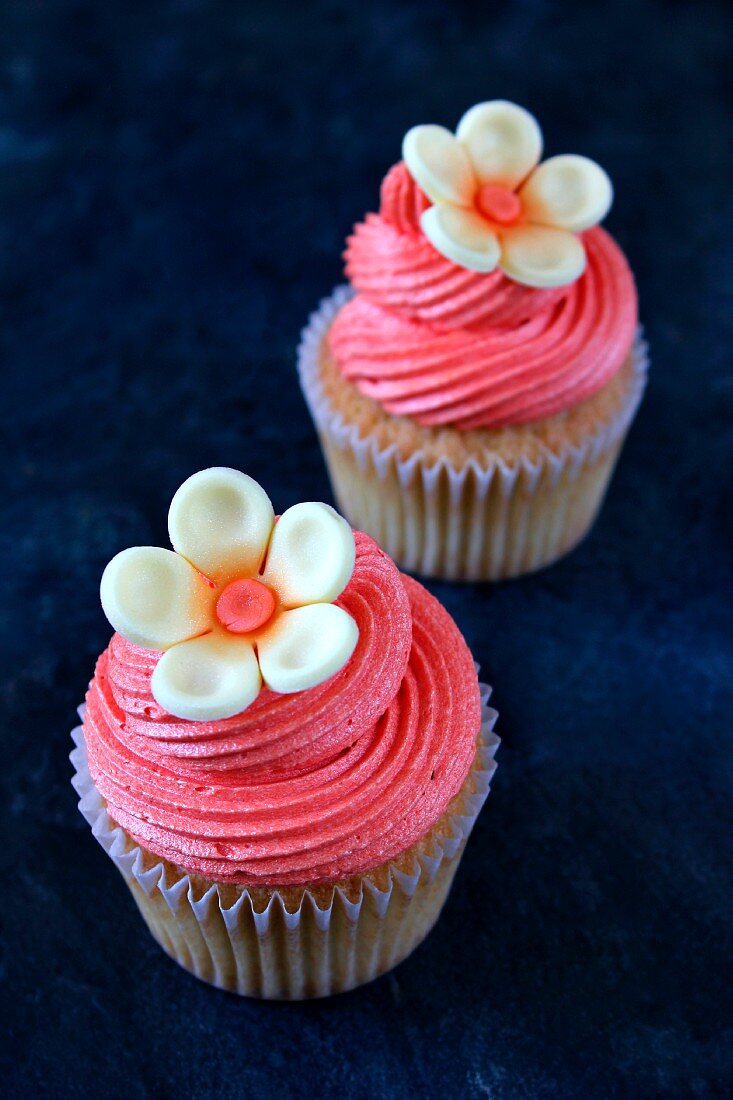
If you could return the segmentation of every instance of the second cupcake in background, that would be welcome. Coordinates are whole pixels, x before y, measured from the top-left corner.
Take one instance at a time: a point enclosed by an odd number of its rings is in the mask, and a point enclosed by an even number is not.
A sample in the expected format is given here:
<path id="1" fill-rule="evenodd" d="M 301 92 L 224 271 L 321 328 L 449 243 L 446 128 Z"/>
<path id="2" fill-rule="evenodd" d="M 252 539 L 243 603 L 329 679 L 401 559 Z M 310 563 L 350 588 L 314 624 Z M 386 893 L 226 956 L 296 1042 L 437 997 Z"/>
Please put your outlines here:
<path id="1" fill-rule="evenodd" d="M 555 156 L 541 163 L 542 137 L 534 117 L 513 103 L 495 101 L 474 106 L 462 119 L 455 134 L 437 125 L 416 126 L 405 136 L 402 159 L 382 181 L 380 214 L 369 214 L 349 239 L 345 256 L 350 286 L 336 291 L 311 318 L 299 351 L 300 380 L 320 437 L 338 505 L 354 526 L 367 532 L 405 568 L 448 579 L 500 579 L 535 570 L 556 560 L 579 542 L 595 519 L 625 435 L 643 393 L 647 362 L 638 331 L 636 290 L 626 258 L 610 236 L 597 226 L 612 204 L 612 187 L 603 169 L 583 156 Z"/>

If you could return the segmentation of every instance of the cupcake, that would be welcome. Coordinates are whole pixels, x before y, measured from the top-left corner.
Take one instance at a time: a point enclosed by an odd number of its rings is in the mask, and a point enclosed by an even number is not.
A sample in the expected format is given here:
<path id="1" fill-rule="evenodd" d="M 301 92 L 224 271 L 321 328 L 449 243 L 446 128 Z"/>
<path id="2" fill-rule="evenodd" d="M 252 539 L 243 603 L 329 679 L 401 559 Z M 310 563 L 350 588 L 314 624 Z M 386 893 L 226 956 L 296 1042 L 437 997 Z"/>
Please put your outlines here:
<path id="1" fill-rule="evenodd" d="M 354 526 L 367 532 L 404 568 L 447 579 L 495 580 L 535 570 L 563 556 L 587 533 L 598 511 L 627 430 L 641 398 L 648 365 L 637 322 L 637 298 L 632 274 L 620 248 L 598 224 L 611 206 L 612 186 L 604 170 L 583 156 L 558 155 L 541 162 L 542 137 L 536 120 L 520 106 L 495 100 L 475 106 L 461 119 L 455 135 L 438 125 L 417 125 L 404 138 L 402 158 L 383 179 L 379 214 L 367 214 L 348 241 L 345 257 L 350 286 L 338 289 L 311 318 L 299 349 L 299 372 L 304 393 L 318 431 L 339 508 Z"/>
<path id="2" fill-rule="evenodd" d="M 278 518 L 259 484 L 235 470 L 215 468 L 193 475 L 177 490 L 168 516 L 172 551 L 145 546 L 124 550 L 108 564 L 101 582 L 102 606 L 116 632 L 97 663 L 71 753 L 81 811 L 125 880 L 154 938 L 173 959 L 200 979 L 232 992 L 273 999 L 301 999 L 349 990 L 393 968 L 423 940 L 441 911 L 471 828 L 488 792 L 498 740 L 492 731 L 495 719 L 466 643 L 448 613 L 419 583 L 401 574 L 376 543 L 322 503 L 299 503 Z"/>

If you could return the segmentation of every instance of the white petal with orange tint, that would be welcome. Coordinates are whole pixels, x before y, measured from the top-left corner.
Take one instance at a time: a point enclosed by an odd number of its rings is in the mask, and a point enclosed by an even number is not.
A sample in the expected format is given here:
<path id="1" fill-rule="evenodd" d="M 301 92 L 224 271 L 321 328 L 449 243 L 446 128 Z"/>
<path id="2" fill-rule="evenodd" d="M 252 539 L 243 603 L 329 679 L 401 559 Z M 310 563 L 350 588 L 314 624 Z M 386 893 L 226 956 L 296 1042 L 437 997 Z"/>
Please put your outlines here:
<path id="1" fill-rule="evenodd" d="M 300 503 L 287 510 L 277 522 L 272 536 L 265 570 L 262 577 L 263 582 L 274 589 L 283 605 L 290 608 L 306 604 L 331 602 L 340 595 L 352 575 L 355 559 L 355 546 L 353 532 L 349 524 L 334 509 L 323 503 Z"/>
<path id="2" fill-rule="evenodd" d="M 228 718 L 246 709 L 256 698 L 261 688 L 261 678 L 257 659 L 251 644 L 229 635 L 215 633 L 181 643 L 166 652 L 157 664 L 151 679 L 151 689 L 156 700 L 163 709 L 176 717 L 193 721 L 214 721 Z"/>
<path id="3" fill-rule="evenodd" d="M 559 227 L 577 232 L 588 228 L 600 222 L 609 210 L 613 197 L 612 184 L 606 172 L 595 162 L 585 157 L 576 155 L 560 155 L 543 162 L 531 175 L 519 193 L 529 222 Z"/>
<path id="4" fill-rule="evenodd" d="M 199 472 L 186 480 L 176 492 L 169 511 L 169 533 L 173 547 L 192 562 L 204 573 L 220 584 L 240 576 L 256 574 L 264 558 L 274 519 L 274 512 L 268 496 L 256 481 L 241 472 L 228 468 L 216 467 Z"/>
<path id="5" fill-rule="evenodd" d="M 466 206 L 471 205 L 476 183 L 466 151 L 449 130 L 437 125 L 419 125 L 409 130 L 403 141 L 402 156 L 410 174 L 432 202 L 444 201 Z"/>
<path id="6" fill-rule="evenodd" d="M 586 262 L 585 250 L 580 240 L 572 233 L 562 229 L 531 225 L 506 230 L 502 235 L 502 252 L 500 267 L 511 279 L 528 286 L 540 288 L 560 286 L 573 282 L 583 273 Z"/>
<path id="7" fill-rule="evenodd" d="M 283 612 L 272 628 L 258 640 L 258 655 L 263 678 L 268 687 L 277 692 L 287 694 L 311 688 L 323 682 L 341 669 L 351 657 L 358 640 L 358 628 L 352 617 L 343 609 L 332 604 L 315 604 Z"/>
<path id="8" fill-rule="evenodd" d="M 114 629 L 131 643 L 147 648 L 161 650 L 199 634 L 210 625 L 213 613 L 213 591 L 188 561 L 171 551 L 156 547 L 133 547 L 121 552 L 110 561 L 102 576 L 100 593 L 103 610 Z"/>
<path id="9" fill-rule="evenodd" d="M 475 174 L 481 183 L 499 183 L 514 189 L 538 163 L 542 149 L 542 133 L 534 117 L 525 109 L 507 101 L 497 100 L 476 105 L 463 115 L 455 134 L 467 151 Z"/>
<path id="10" fill-rule="evenodd" d="M 489 272 L 495 268 L 500 256 L 499 239 L 483 218 L 475 212 L 440 202 L 424 211 L 420 220 L 423 231 L 430 242 L 440 253 L 455 263 L 469 270 L 480 272 Z"/>

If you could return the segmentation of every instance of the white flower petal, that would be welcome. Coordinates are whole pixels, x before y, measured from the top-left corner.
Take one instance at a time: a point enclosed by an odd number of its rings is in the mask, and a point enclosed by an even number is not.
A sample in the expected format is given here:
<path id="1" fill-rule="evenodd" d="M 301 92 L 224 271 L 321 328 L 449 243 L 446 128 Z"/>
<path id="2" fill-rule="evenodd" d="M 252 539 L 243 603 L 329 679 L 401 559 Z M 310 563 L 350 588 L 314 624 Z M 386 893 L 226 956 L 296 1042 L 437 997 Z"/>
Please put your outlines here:
<path id="1" fill-rule="evenodd" d="M 161 650 L 193 637 L 209 627 L 212 618 L 214 592 L 188 561 L 169 550 L 155 547 L 133 547 L 118 554 L 107 566 L 101 580 L 100 593 L 103 610 L 114 629 L 132 643 L 147 648 Z"/>
<path id="2" fill-rule="evenodd" d="M 437 125 L 419 125 L 409 130 L 403 141 L 402 153 L 403 159 L 412 177 L 432 202 L 444 201 L 466 206 L 471 205 L 476 183 L 466 151 L 449 130 Z"/>
<path id="3" fill-rule="evenodd" d="M 353 532 L 346 520 L 325 503 L 299 503 L 286 511 L 275 525 L 262 580 L 276 591 L 282 604 L 289 608 L 307 604 L 330 602 L 338 597 L 350 579 L 355 563 L 355 546 Z"/>
<path id="4" fill-rule="evenodd" d="M 239 713 L 252 703 L 261 689 L 261 678 L 258 663 L 252 645 L 243 640 L 224 634 L 214 633 L 176 645 L 165 653 L 156 666 L 151 679 L 152 694 L 162 708 L 176 717 L 194 721 L 217 721 Z"/>
<path id="5" fill-rule="evenodd" d="M 502 233 L 502 252 L 500 267 L 514 281 L 533 287 L 543 288 L 565 285 L 574 281 L 583 273 L 586 261 L 585 250 L 581 241 L 568 230 L 531 225 L 508 229 Z"/>
<path id="6" fill-rule="evenodd" d="M 613 197 L 612 184 L 606 172 L 592 160 L 578 155 L 563 155 L 550 158 L 539 166 L 530 176 L 519 193 L 526 215 L 530 222 L 559 227 L 577 232 L 588 228 L 600 222 L 609 210 Z"/>
<path id="7" fill-rule="evenodd" d="M 457 129 L 457 137 L 466 148 L 475 173 L 480 183 L 499 183 L 514 189 L 538 163 L 542 149 L 542 135 L 538 123 L 529 112 L 515 104 L 500 99 L 475 105 L 462 118 Z"/>
<path id="8" fill-rule="evenodd" d="M 351 657 L 358 640 L 358 628 L 352 617 L 341 608 L 333 604 L 315 604 L 283 612 L 272 628 L 258 640 L 258 655 L 263 678 L 268 687 L 277 692 L 287 694 L 307 689 L 321 683 L 339 671 Z"/>
<path id="9" fill-rule="evenodd" d="M 274 519 L 274 512 L 268 496 L 256 481 L 241 472 L 227 468 L 215 467 L 196 473 L 181 485 L 174 497 L 169 512 L 169 533 L 173 547 L 192 562 L 204 573 L 220 584 L 240 576 L 257 573 L 264 558 Z"/>
<path id="10" fill-rule="evenodd" d="M 424 211 L 421 217 L 421 226 L 430 243 L 443 255 L 455 263 L 467 269 L 479 272 L 489 272 L 496 267 L 500 254 L 499 239 L 483 218 L 476 212 L 442 203 L 438 203 Z"/>

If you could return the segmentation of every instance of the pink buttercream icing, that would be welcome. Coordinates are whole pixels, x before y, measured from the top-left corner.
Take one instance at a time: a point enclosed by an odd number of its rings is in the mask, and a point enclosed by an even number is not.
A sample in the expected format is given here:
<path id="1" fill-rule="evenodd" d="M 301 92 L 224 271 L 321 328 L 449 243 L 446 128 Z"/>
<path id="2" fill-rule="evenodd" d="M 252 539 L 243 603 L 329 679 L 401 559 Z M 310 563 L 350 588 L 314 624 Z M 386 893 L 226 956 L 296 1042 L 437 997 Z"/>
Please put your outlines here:
<path id="1" fill-rule="evenodd" d="M 601 389 L 619 370 L 629 353 L 637 321 L 637 299 L 632 275 L 621 250 L 604 230 L 595 227 L 582 235 L 588 259 L 585 272 L 574 284 L 550 289 L 535 289 L 514 282 L 497 269 L 487 275 L 464 269 L 437 253 L 422 232 L 418 218 L 429 203 L 401 163 L 390 170 L 382 185 L 380 213 L 367 215 L 347 243 L 346 272 L 358 294 L 338 314 L 329 333 L 329 344 L 343 375 L 392 414 L 410 416 L 422 425 L 452 425 L 461 429 L 494 428 L 537 420 L 572 407 Z"/>
<path id="2" fill-rule="evenodd" d="M 350 582 L 338 601 L 357 621 L 360 641 L 348 665 L 324 684 L 294 695 L 277 695 L 265 689 L 245 712 L 220 722 L 190 722 L 174 718 L 161 709 L 150 692 L 150 678 L 160 654 L 135 647 L 116 634 L 100 658 L 87 698 L 84 728 L 90 771 L 113 819 L 144 847 L 188 871 L 221 881 L 272 886 L 327 882 L 370 870 L 406 850 L 432 828 L 464 781 L 474 758 L 480 721 L 480 703 L 475 666 L 458 628 L 443 607 L 418 583 L 403 575 L 368 536 L 356 533 L 356 566 Z"/>

